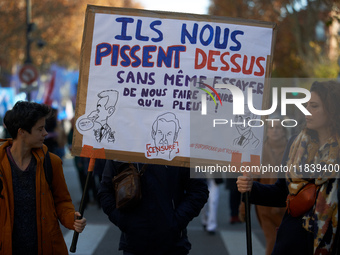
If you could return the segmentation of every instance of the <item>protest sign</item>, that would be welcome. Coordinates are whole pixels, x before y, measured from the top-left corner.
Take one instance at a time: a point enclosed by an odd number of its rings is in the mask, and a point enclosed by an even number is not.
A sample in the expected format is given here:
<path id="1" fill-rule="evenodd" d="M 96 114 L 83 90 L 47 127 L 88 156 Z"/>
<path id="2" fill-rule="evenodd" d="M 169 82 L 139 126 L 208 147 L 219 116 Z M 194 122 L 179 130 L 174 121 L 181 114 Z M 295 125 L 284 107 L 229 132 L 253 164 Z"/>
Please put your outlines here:
<path id="1" fill-rule="evenodd" d="M 232 105 L 232 96 L 229 90 L 222 88 L 223 92 L 217 92 L 217 84 L 231 84 L 246 93 L 250 87 L 250 93 L 254 95 L 253 102 L 257 109 L 261 109 L 266 85 L 265 78 L 270 76 L 270 70 L 275 29 L 275 24 L 266 22 L 200 15 L 93 6 L 89 5 L 86 12 L 82 49 L 76 111 L 76 128 L 72 149 L 73 155 L 80 155 L 82 145 L 89 145 L 105 149 L 106 158 L 126 161 L 183 166 L 189 166 L 191 158 L 214 160 L 231 161 L 232 151 L 252 155 L 260 155 L 264 129 L 258 129 L 254 135 L 257 139 L 254 146 L 235 146 L 230 132 L 237 132 L 236 128 L 226 132 L 228 139 L 224 141 L 203 141 L 207 136 L 203 127 L 201 132 L 197 125 L 202 127 L 208 123 L 204 119 L 200 120 L 193 116 L 209 116 L 211 111 L 225 115 L 221 109 Z M 216 152 L 208 151 L 206 157 L 194 151 L 202 151 L 202 146 L 218 147 L 225 151 L 221 158 L 215 156 Z M 219 104 L 218 109 L 210 104 L 215 101 Z M 202 92 L 205 96 L 207 103 L 202 102 Z M 219 115 L 211 116 L 212 119 L 221 119 Z M 245 104 L 245 111 L 243 117 L 248 111 Z M 200 124 L 196 121 L 205 122 Z M 236 135 L 233 140 L 238 139 Z"/>

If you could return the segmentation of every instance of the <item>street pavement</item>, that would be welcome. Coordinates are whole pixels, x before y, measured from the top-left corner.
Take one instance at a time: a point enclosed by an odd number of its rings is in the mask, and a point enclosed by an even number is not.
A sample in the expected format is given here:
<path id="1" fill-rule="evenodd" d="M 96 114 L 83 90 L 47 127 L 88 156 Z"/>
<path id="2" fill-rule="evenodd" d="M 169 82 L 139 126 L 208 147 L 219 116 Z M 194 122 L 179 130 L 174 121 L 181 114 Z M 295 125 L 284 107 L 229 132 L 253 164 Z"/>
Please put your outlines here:
<path id="1" fill-rule="evenodd" d="M 229 191 L 225 189 L 223 183 L 220 187 L 220 196 L 218 214 L 218 227 L 215 235 L 208 235 L 203 229 L 200 220 L 200 216 L 194 219 L 188 226 L 188 233 L 189 239 L 192 244 L 191 255 L 247 255 L 245 223 L 240 223 L 231 225 L 229 222 L 230 217 L 229 200 Z M 84 255 L 121 255 L 122 253 L 118 248 L 120 233 L 119 229 L 112 224 L 96 203 L 90 203 L 84 212 L 84 216 L 87 220 L 87 225 L 83 233 L 79 235 L 76 252 L 69 254 Z M 73 158 L 67 154 L 63 161 L 65 178 L 74 204 L 78 211 L 79 205 L 82 195 L 77 173 L 73 163 Z M 255 215 L 254 206 L 252 206 L 251 211 L 252 237 L 252 254 L 257 255 L 265 254 L 265 241 L 263 233 L 259 225 Z M 69 250 L 74 232 L 67 229 L 62 226 L 65 241 Z"/>

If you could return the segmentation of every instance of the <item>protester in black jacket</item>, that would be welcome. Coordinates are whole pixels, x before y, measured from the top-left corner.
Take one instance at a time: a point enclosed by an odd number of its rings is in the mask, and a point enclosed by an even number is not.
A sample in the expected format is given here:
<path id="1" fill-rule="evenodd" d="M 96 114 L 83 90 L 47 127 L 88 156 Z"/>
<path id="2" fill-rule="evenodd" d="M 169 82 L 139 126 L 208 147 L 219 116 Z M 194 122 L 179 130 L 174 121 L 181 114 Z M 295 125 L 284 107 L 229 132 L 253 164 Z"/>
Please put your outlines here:
<path id="1" fill-rule="evenodd" d="M 119 246 L 119 250 L 123 250 L 125 255 L 145 254 L 152 255 L 183 255 L 189 252 L 191 245 L 188 240 L 186 227 L 191 220 L 199 214 L 207 200 L 209 192 L 205 180 L 190 178 L 190 172 L 189 168 L 184 168 L 160 165 L 148 165 L 144 173 L 141 178 L 142 194 L 142 200 L 137 206 L 130 210 L 121 210 L 116 208 L 116 204 L 114 190 L 112 183 L 112 178 L 118 174 L 119 163 L 114 161 L 107 161 L 105 166 L 100 189 L 98 193 L 102 208 L 109 218 L 122 232 Z M 134 164 L 137 169 L 141 169 L 143 164 Z"/>

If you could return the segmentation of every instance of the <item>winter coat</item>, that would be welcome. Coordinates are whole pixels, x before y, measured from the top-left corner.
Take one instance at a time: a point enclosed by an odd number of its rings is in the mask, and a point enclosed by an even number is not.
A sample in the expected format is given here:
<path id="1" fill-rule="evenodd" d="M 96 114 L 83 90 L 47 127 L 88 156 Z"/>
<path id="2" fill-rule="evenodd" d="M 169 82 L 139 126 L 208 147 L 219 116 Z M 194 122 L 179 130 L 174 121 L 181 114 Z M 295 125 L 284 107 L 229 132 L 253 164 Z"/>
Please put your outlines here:
<path id="1" fill-rule="evenodd" d="M 61 159 L 52 153 L 50 153 L 51 162 L 53 170 L 52 192 L 46 180 L 43 165 L 45 155 L 47 152 L 47 148 L 44 144 L 41 149 L 33 149 L 32 153 L 37 162 L 36 171 L 36 218 L 37 226 L 38 254 L 59 255 L 68 254 L 67 248 L 60 228 L 58 220 L 67 228 L 74 230 L 74 215 L 75 211 L 67 187 L 64 177 Z M 12 255 L 12 238 L 14 215 L 14 201 L 11 166 L 5 148 L 12 144 L 12 139 L 6 140 L 2 140 L 3 144 L 0 147 L 0 180 L 3 186 L 0 195 L 0 255 Z"/>
<path id="2" fill-rule="evenodd" d="M 119 246 L 119 249 L 136 254 L 151 254 L 155 255 L 164 254 L 187 254 L 191 247 L 187 237 L 187 232 L 186 228 L 188 224 L 194 217 L 198 216 L 202 208 L 207 201 L 209 192 L 205 180 L 190 178 L 190 170 L 186 168 L 175 167 L 159 165 L 149 165 L 141 177 L 142 195 L 141 203 L 131 210 L 125 211 L 116 208 L 114 191 L 112 183 L 113 176 L 117 174 L 117 163 L 113 161 L 107 161 L 104 171 L 101 186 L 98 194 L 103 210 L 108 216 L 111 222 L 118 226 L 122 232 Z M 143 164 L 139 164 L 140 169 Z"/>
<path id="3" fill-rule="evenodd" d="M 293 255 L 309 255 L 313 254 L 313 244 L 314 238 L 313 233 L 306 231 L 302 226 L 303 216 L 295 217 L 291 216 L 286 210 L 280 226 L 277 232 L 276 242 L 273 250 L 272 255 L 284 255 L 288 254 Z M 286 200 L 289 193 L 285 178 L 279 178 L 273 185 L 254 182 L 250 195 L 250 203 L 265 206 L 282 207 L 286 207 Z M 334 248 L 331 255 L 340 255 L 339 245 L 340 243 L 339 229 L 338 227 L 334 242 Z M 282 165 L 286 165 L 290 148 L 296 136 L 293 136 L 288 143 L 283 156 Z M 339 191 L 339 187 L 338 190 L 338 199 L 340 203 Z M 340 219 L 338 214 L 338 223 Z"/>

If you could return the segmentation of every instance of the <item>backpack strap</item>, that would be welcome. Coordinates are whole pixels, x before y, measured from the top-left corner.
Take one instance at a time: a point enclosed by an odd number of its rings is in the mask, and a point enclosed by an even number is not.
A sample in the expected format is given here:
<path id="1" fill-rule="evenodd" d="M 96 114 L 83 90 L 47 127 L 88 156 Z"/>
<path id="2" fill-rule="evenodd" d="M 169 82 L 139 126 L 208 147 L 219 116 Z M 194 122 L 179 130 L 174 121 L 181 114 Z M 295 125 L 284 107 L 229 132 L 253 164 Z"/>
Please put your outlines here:
<path id="1" fill-rule="evenodd" d="M 52 188 L 53 174 L 53 170 L 51 162 L 50 154 L 48 151 L 45 156 L 44 162 L 43 163 L 44 167 L 44 171 L 46 180 L 48 183 L 50 190 L 53 191 Z"/>
<path id="2" fill-rule="evenodd" d="M 144 164 L 142 168 L 139 173 L 140 173 L 141 177 L 143 175 L 147 168 L 148 164 Z"/>
<path id="3" fill-rule="evenodd" d="M 3 189 L 3 185 L 2 178 L 0 178 L 0 198 L 4 199 L 3 195 L 1 195 Z M 2 177 L 1 173 L 0 172 L 0 177 Z"/>

